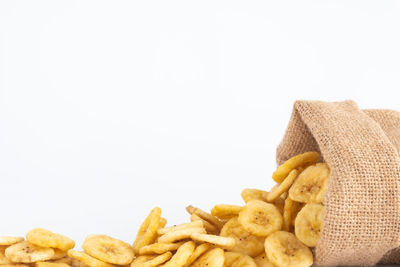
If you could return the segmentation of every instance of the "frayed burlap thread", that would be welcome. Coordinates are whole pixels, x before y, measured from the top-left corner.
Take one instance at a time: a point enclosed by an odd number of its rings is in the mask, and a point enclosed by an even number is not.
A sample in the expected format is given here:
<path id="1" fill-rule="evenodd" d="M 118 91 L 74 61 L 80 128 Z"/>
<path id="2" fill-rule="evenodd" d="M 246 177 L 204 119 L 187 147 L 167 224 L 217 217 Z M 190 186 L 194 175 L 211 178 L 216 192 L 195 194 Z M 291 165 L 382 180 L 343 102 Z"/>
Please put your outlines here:
<path id="1" fill-rule="evenodd" d="M 277 163 L 281 163 L 293 156 L 308 151 L 319 151 L 331 169 L 329 187 L 324 200 L 325 210 L 323 227 L 320 239 L 315 250 L 315 266 L 372 266 L 385 258 L 395 261 L 399 251 L 394 248 L 399 247 L 400 219 L 400 159 L 399 155 L 400 133 L 400 113 L 388 110 L 360 110 L 353 101 L 334 102 L 310 101 L 296 101 L 288 127 L 281 143 L 277 149 Z"/>

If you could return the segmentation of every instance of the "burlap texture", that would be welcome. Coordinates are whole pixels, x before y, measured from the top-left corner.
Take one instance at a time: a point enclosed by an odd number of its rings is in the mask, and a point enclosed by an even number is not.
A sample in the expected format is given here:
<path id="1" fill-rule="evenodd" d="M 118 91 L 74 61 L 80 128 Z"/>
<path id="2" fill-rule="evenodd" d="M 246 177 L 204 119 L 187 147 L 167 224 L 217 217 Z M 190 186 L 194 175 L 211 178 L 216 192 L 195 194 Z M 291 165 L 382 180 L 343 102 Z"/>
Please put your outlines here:
<path id="1" fill-rule="evenodd" d="M 400 250 L 388 251 L 399 246 L 400 230 L 400 159 L 398 151 L 400 150 L 400 113 L 388 110 L 360 110 L 353 101 L 335 102 L 331 103 L 319 101 L 296 101 L 288 127 L 281 143 L 277 149 L 277 163 L 281 163 L 293 156 L 308 151 L 319 151 L 331 169 L 329 187 L 324 200 L 325 210 L 323 227 L 320 239 L 315 250 L 315 265 L 320 266 L 373 266 L 381 260 L 385 263 L 400 263 Z"/>

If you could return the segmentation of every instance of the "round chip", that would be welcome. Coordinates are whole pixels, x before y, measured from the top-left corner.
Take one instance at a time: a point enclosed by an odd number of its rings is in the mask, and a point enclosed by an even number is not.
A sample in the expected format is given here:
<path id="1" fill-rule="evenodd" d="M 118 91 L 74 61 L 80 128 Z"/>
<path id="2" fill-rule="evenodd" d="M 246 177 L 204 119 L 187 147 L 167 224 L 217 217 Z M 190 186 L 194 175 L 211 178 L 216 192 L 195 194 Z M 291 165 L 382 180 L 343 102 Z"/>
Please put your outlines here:
<path id="1" fill-rule="evenodd" d="M 180 247 L 179 247 L 177 251 L 169 261 L 162 266 L 164 267 L 181 267 L 185 264 L 186 264 L 188 260 L 193 253 L 195 249 L 195 244 L 193 241 L 189 241 L 185 243 Z"/>
<path id="2" fill-rule="evenodd" d="M 299 212 L 295 221 L 295 234 L 298 239 L 302 242 L 309 247 L 315 247 L 319 239 L 323 221 L 323 212 L 324 208 L 322 204 L 310 203 L 305 205 L 301 211 Z"/>
<path id="3" fill-rule="evenodd" d="M 268 236 L 265 241 L 265 249 L 268 260 L 278 267 L 310 267 L 313 263 L 313 256 L 310 249 L 297 239 L 294 234 L 288 232 L 282 231 L 277 231 Z"/>
<path id="4" fill-rule="evenodd" d="M 283 221 L 282 216 L 278 209 L 272 204 L 257 200 L 253 200 L 248 202 L 244 208 L 239 214 L 238 220 L 245 230 L 254 235 L 261 237 L 265 237 L 272 233 L 281 229 Z"/>
<path id="5" fill-rule="evenodd" d="M 205 253 L 196 260 L 191 266 L 192 267 L 223 267 L 225 259 L 224 252 L 221 248 L 215 248 Z"/>
<path id="6" fill-rule="evenodd" d="M 256 236 L 251 234 L 247 231 L 244 228 L 239 222 L 237 217 L 236 217 L 229 220 L 224 226 L 221 231 L 221 236 L 227 237 L 231 237 L 235 239 L 235 246 L 230 250 L 234 252 L 241 252 L 250 256 L 254 257 L 260 254 L 264 251 L 264 242 L 265 238 Z"/>
<path id="7" fill-rule="evenodd" d="M 261 190 L 257 189 L 253 189 L 245 188 L 241 193 L 242 198 L 246 203 L 250 201 L 251 200 L 256 200 L 267 201 L 268 193 L 268 192 Z"/>
<path id="8" fill-rule="evenodd" d="M 69 265 L 73 267 L 87 267 L 87 265 L 80 261 L 74 258 L 72 258 L 68 256 L 65 257 L 57 260 L 53 260 L 52 262 L 57 263 L 64 263 Z"/>
<path id="9" fill-rule="evenodd" d="M 279 184 L 272 189 L 269 193 L 267 199 L 268 202 L 273 202 L 285 192 L 288 191 L 291 186 L 298 176 L 299 173 L 298 170 L 294 169 L 288 175 L 282 182 L 283 183 Z"/>
<path id="10" fill-rule="evenodd" d="M 139 253 L 140 248 L 144 246 L 148 245 L 154 242 L 157 237 L 157 231 L 159 228 L 161 223 L 161 208 L 157 207 L 153 209 L 145 220 L 140 227 L 138 231 L 136 239 L 133 245 L 133 248 L 135 253 Z"/>
<path id="11" fill-rule="evenodd" d="M 3 236 L 0 236 L 0 246 L 8 246 L 24 241 L 24 238 L 22 237 Z"/>
<path id="12" fill-rule="evenodd" d="M 330 171 L 328 165 L 325 163 L 318 163 L 318 164 L 307 167 L 298 177 L 291 187 L 289 191 L 289 195 L 292 200 L 304 203 L 314 202 L 315 203 L 322 203 L 326 191 L 328 186 Z"/>
<path id="13" fill-rule="evenodd" d="M 171 252 L 167 252 L 163 254 L 157 256 L 151 255 L 140 256 L 135 259 L 132 263 L 130 267 L 152 267 L 159 266 L 164 263 L 168 261 L 172 256 L 172 254 Z"/>
<path id="14" fill-rule="evenodd" d="M 91 235 L 87 237 L 82 245 L 83 250 L 89 255 L 98 259 L 105 262 L 113 264 L 124 265 L 131 263 L 133 259 L 134 255 L 132 247 L 128 244 L 120 240 L 104 235 Z"/>
<path id="15" fill-rule="evenodd" d="M 278 169 L 274 172 L 272 176 L 273 180 L 277 182 L 277 183 L 281 183 L 287 176 L 292 170 L 305 165 L 313 164 L 317 163 L 320 159 L 320 157 L 319 153 L 315 152 L 305 152 L 305 153 L 297 155 L 291 158 L 278 167 Z"/>
<path id="16" fill-rule="evenodd" d="M 50 260 L 54 255 L 54 250 L 51 248 L 46 248 L 37 246 L 26 241 L 18 243 L 6 248 L 5 253 L 6 257 L 13 262 L 29 263 L 41 261 Z"/>
<path id="17" fill-rule="evenodd" d="M 232 218 L 237 216 L 239 213 L 243 208 L 243 207 L 235 205 L 221 204 L 214 206 L 211 211 L 211 215 L 223 220 Z"/>
<path id="18" fill-rule="evenodd" d="M 72 249 L 68 251 L 68 255 L 69 257 L 74 258 L 82 262 L 90 267 L 113 267 L 113 265 L 102 261 L 95 258 L 89 255 L 84 252 L 73 250 Z"/>
<path id="19" fill-rule="evenodd" d="M 204 211 L 200 209 L 190 205 L 191 206 L 186 207 L 186 209 L 191 215 L 194 214 L 198 215 L 199 217 L 213 225 L 219 230 L 221 230 L 223 226 L 223 224 L 219 219 Z"/>
<path id="20" fill-rule="evenodd" d="M 262 254 L 254 258 L 254 260 L 258 267 L 275 267 L 268 259 L 265 253 Z"/>
<path id="21" fill-rule="evenodd" d="M 35 228 L 28 232 L 26 236 L 27 241 L 38 246 L 52 248 L 57 248 L 66 251 L 73 248 L 75 246 L 75 242 L 71 239 L 68 237 L 58 234 L 52 232 L 48 230 L 39 228 Z"/>
<path id="22" fill-rule="evenodd" d="M 197 228 L 192 228 L 180 229 L 173 231 L 168 232 L 165 234 L 159 237 L 158 240 L 159 243 L 172 243 L 178 241 L 184 240 L 185 239 L 190 238 L 193 233 L 205 233 L 207 232 L 203 228 L 195 227 Z"/>

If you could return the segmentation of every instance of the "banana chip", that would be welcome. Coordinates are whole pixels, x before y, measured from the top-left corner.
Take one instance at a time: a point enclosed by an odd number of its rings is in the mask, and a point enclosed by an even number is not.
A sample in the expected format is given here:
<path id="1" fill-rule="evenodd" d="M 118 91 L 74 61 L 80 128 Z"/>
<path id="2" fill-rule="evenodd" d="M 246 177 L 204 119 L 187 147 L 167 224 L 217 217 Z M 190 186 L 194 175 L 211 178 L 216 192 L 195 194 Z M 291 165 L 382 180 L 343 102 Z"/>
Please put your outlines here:
<path id="1" fill-rule="evenodd" d="M 70 267 L 70 265 L 65 263 L 61 263 L 49 262 L 36 262 L 35 265 L 35 267 Z"/>
<path id="2" fill-rule="evenodd" d="M 149 255 L 144 256 L 140 256 L 135 259 L 132 263 L 130 267 L 153 267 L 158 266 L 166 262 L 172 257 L 172 253 L 170 252 L 166 252 L 166 253 L 156 256 L 147 256 Z"/>
<path id="3" fill-rule="evenodd" d="M 251 200 L 256 200 L 267 201 L 268 193 L 268 192 L 262 190 L 256 189 L 251 189 L 247 188 L 242 191 L 241 196 L 245 203 L 249 202 Z"/>
<path id="4" fill-rule="evenodd" d="M 248 202 L 244 208 L 239 214 L 238 220 L 245 230 L 254 235 L 261 237 L 265 237 L 273 232 L 281 229 L 283 221 L 282 216 L 278 209 L 272 204 L 257 200 L 253 200 Z"/>
<path id="5" fill-rule="evenodd" d="M 145 220 L 140 227 L 135 241 L 133 245 L 133 248 L 135 253 L 139 253 L 140 248 L 144 246 L 148 245 L 154 242 L 157 237 L 157 231 L 159 228 L 161 221 L 161 208 L 157 207 L 153 209 Z"/>
<path id="6" fill-rule="evenodd" d="M 53 248 L 54 252 L 54 254 L 52 258 L 50 259 L 53 260 L 57 260 L 63 258 L 67 256 L 67 251 L 65 251 L 55 248 Z"/>
<path id="7" fill-rule="evenodd" d="M 198 215 L 202 219 L 207 221 L 216 227 L 220 232 L 221 228 L 222 230 L 223 224 L 219 219 L 204 211 L 200 209 L 190 205 L 191 206 L 186 207 L 186 209 L 191 215 L 194 214 Z"/>
<path id="8" fill-rule="evenodd" d="M 314 203 L 310 203 L 305 205 L 303 209 L 299 212 L 295 221 L 295 234 L 298 239 L 302 242 L 309 247 L 314 247 L 316 246 L 320 236 L 320 232 L 322 227 L 323 217 L 323 205 Z"/>
<path id="9" fill-rule="evenodd" d="M 226 252 L 225 255 L 225 261 L 224 266 L 227 267 L 257 267 L 257 265 L 254 260 L 254 259 L 245 254 L 237 252 Z"/>
<path id="10" fill-rule="evenodd" d="M 305 152 L 305 153 L 297 155 L 291 158 L 281 165 L 278 168 L 273 174 L 272 177 L 277 183 L 281 183 L 287 176 L 292 170 L 305 165 L 313 164 L 317 163 L 320 159 L 320 157 L 319 153 L 315 152 Z"/>
<path id="11" fill-rule="evenodd" d="M 275 267 L 268 259 L 265 253 L 264 253 L 260 255 L 255 258 L 254 259 L 254 260 L 258 267 Z"/>
<path id="12" fill-rule="evenodd" d="M 216 248 L 207 252 L 198 258 L 191 266 L 192 267 L 224 267 L 224 263 L 225 259 L 224 252 L 221 248 Z"/>
<path id="13" fill-rule="evenodd" d="M 160 219 L 159 228 L 160 229 L 165 227 L 167 223 L 167 220 L 165 218 L 161 217 Z"/>
<path id="14" fill-rule="evenodd" d="M 159 243 L 171 243 L 189 238 L 195 233 L 205 233 L 207 232 L 203 229 L 205 228 L 200 228 L 196 227 L 198 228 L 192 228 L 182 229 L 174 231 L 167 232 L 167 233 L 159 237 L 158 240 Z"/>
<path id="15" fill-rule="evenodd" d="M 287 197 L 285 201 L 283 215 L 283 230 L 286 231 L 290 231 L 290 227 L 292 223 L 292 214 L 293 210 L 294 202 L 290 197 Z"/>
<path id="16" fill-rule="evenodd" d="M 133 250 L 130 245 L 120 240 L 104 235 L 91 235 L 87 237 L 82 245 L 83 250 L 89 255 L 95 258 L 108 263 L 121 265 L 125 265 L 131 263 L 133 259 L 134 255 Z"/>
<path id="17" fill-rule="evenodd" d="M 227 237 L 231 237 L 235 239 L 235 246 L 230 250 L 234 252 L 241 252 L 246 254 L 252 257 L 254 257 L 258 255 L 264 251 L 264 242 L 265 238 L 255 236 L 246 231 L 243 227 L 239 222 L 237 217 L 236 217 L 229 220 L 224 226 L 221 231 L 221 236 Z"/>
<path id="18" fill-rule="evenodd" d="M 289 189 L 292 185 L 298 176 L 299 173 L 298 170 L 294 169 L 288 175 L 282 182 L 283 183 L 279 184 L 272 189 L 269 193 L 267 199 L 268 202 L 273 202 L 285 192 L 289 190 Z"/>
<path id="19" fill-rule="evenodd" d="M 0 236 L 0 246 L 8 246 L 24 241 L 24 238 L 22 237 L 3 236 Z"/>
<path id="20" fill-rule="evenodd" d="M 40 261 L 50 260 L 54 255 L 54 250 L 50 248 L 46 248 L 37 246 L 26 241 L 18 243 L 6 248 L 5 253 L 6 257 L 13 262 L 30 263 Z"/>
<path id="21" fill-rule="evenodd" d="M 230 237 L 224 237 L 215 235 L 203 234 L 197 233 L 195 233 L 191 235 L 191 238 L 196 241 L 203 242 L 205 242 L 220 246 L 221 247 L 228 249 L 232 249 L 235 245 L 236 243 L 234 238 Z"/>
<path id="22" fill-rule="evenodd" d="M 158 235 L 162 235 L 167 233 L 168 232 L 184 229 L 193 228 L 201 228 L 203 227 L 203 223 L 201 220 L 197 220 L 189 223 L 186 223 L 165 228 L 161 228 L 157 230 Z"/>
<path id="23" fill-rule="evenodd" d="M 237 216 L 239 213 L 243 208 L 243 207 L 235 205 L 220 204 L 214 206 L 211 211 L 211 215 L 223 220 L 230 219 Z"/>
<path id="24" fill-rule="evenodd" d="M 87 267 L 87 265 L 80 261 L 74 258 L 72 258 L 68 256 L 65 257 L 57 260 L 53 260 L 52 262 L 57 263 L 64 263 L 69 265 L 73 267 Z"/>
<path id="25" fill-rule="evenodd" d="M 38 246 L 45 247 L 53 248 L 57 248 L 66 251 L 73 248 L 75 246 L 75 242 L 71 239 L 68 237 L 58 234 L 52 232 L 48 230 L 39 228 L 35 228 L 28 232 L 26 236 L 27 241 Z"/>
<path id="26" fill-rule="evenodd" d="M 74 258 L 82 262 L 90 267 L 113 267 L 113 265 L 102 261 L 95 258 L 89 255 L 84 252 L 73 250 L 72 249 L 68 251 L 68 255 L 69 257 Z"/>
<path id="27" fill-rule="evenodd" d="M 170 251 L 174 251 L 178 249 L 184 242 L 179 242 L 177 243 L 156 243 L 145 246 L 140 249 L 139 253 L 140 255 L 151 254 L 163 254 L 166 252 Z"/>
<path id="28" fill-rule="evenodd" d="M 313 263 L 313 256 L 310 249 L 297 239 L 294 234 L 288 232 L 282 231 L 277 231 L 268 236 L 265 241 L 265 249 L 268 260 L 278 267 L 310 267 Z"/>
<path id="29" fill-rule="evenodd" d="M 207 251 L 212 248 L 212 245 L 208 243 L 204 243 L 196 247 L 194 251 L 187 261 L 183 266 L 183 267 L 187 267 L 189 266 L 202 255 Z"/>
<path id="30" fill-rule="evenodd" d="M 291 199 L 299 202 L 306 203 L 312 202 L 317 203 L 322 203 L 328 185 L 330 172 L 328 165 L 325 163 L 320 163 L 308 167 L 301 173 L 293 184 L 289 191 L 289 195 Z"/>
<path id="31" fill-rule="evenodd" d="M 195 243 L 192 241 L 188 241 L 180 247 L 177 251 L 168 262 L 163 265 L 165 267 L 181 267 L 185 264 L 186 264 L 188 260 L 193 253 L 195 249 Z"/>
<path id="32" fill-rule="evenodd" d="M 30 265 L 15 263 L 13 264 L 2 264 L 1 267 L 30 267 Z"/>
<path id="33" fill-rule="evenodd" d="M 0 246 L 0 265 L 11 264 L 12 264 L 12 260 L 11 262 L 5 255 L 5 248 L 6 250 L 7 246 Z"/>

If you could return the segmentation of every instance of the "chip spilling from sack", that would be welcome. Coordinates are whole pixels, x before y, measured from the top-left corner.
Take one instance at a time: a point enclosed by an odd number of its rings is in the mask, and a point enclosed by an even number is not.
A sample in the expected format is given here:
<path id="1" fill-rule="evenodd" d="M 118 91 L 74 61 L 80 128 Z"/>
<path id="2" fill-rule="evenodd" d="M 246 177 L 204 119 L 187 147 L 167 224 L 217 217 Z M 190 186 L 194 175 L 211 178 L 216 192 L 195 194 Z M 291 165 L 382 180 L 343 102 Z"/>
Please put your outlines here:
<path id="1" fill-rule="evenodd" d="M 0 266 L 15 267 L 129 267 L 283 267 L 307 267 L 313 264 L 312 248 L 317 245 L 322 228 L 324 207 L 323 201 L 328 185 L 330 171 L 327 163 L 320 163 L 320 154 L 315 152 L 307 152 L 291 158 L 276 169 L 271 178 L 278 183 L 268 192 L 258 189 L 244 189 L 241 194 L 245 205 L 217 204 L 208 212 L 191 205 L 186 208 L 189 215 L 189 220 L 178 225 L 166 226 L 167 220 L 161 216 L 161 209 L 157 207 L 152 210 L 140 226 L 135 240 L 131 245 L 115 238 L 104 235 L 88 235 L 82 245 L 83 251 L 74 250 L 75 243 L 72 239 L 45 229 L 36 228 L 28 232 L 25 239 L 21 237 L 0 236 Z"/>

